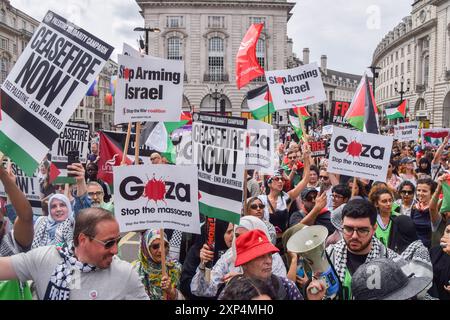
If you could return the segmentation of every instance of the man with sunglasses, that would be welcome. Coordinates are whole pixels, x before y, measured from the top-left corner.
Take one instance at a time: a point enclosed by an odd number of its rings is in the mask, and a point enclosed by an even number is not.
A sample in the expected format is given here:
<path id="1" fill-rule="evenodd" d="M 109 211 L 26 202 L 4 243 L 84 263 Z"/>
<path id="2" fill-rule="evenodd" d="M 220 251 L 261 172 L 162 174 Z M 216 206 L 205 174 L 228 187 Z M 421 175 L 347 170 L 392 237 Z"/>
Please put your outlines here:
<path id="1" fill-rule="evenodd" d="M 286 183 L 284 189 L 286 192 L 292 189 L 302 180 L 303 170 L 303 164 L 299 161 L 296 149 L 290 149 L 287 153 L 287 158 L 288 162 L 282 165 L 281 168 L 286 176 Z"/>
<path id="2" fill-rule="evenodd" d="M 363 264 L 378 258 L 398 259 L 398 255 L 393 251 L 387 248 L 374 236 L 376 228 L 377 212 L 376 208 L 366 200 L 360 199 L 355 199 L 348 202 L 343 209 L 342 214 L 342 227 L 343 239 L 335 244 L 329 246 L 326 250 L 330 260 L 335 269 L 340 281 L 340 299 L 349 300 L 353 298 L 351 289 L 352 287 L 352 274 Z"/>
<path id="3" fill-rule="evenodd" d="M 33 215 L 31 205 L 23 193 L 17 186 L 15 177 L 12 173 L 8 173 L 0 164 L 0 180 L 3 185 L 17 216 L 13 226 L 6 216 L 4 211 L 0 209 L 0 257 L 8 257 L 18 253 L 28 251 L 31 246 L 33 238 Z M 31 300 L 31 291 L 25 282 L 14 281 L 0 281 L 0 300 Z"/>
<path id="4" fill-rule="evenodd" d="M 33 280 L 36 286 L 36 293 L 39 300 L 149 300 L 137 273 L 130 263 L 121 260 L 116 256 L 120 239 L 119 226 L 114 217 L 110 212 L 100 208 L 88 208 L 81 211 L 76 217 L 73 243 L 61 244 L 37 248 L 28 252 L 0 259 L 0 280 L 18 279 L 22 281 Z"/>

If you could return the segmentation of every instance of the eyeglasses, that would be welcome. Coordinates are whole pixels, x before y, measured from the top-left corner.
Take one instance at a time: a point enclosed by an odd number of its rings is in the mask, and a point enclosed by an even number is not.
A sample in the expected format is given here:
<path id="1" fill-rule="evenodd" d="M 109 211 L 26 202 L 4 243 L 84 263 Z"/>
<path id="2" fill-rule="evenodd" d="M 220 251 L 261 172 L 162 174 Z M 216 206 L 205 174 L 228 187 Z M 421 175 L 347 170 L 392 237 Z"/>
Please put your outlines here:
<path id="1" fill-rule="evenodd" d="M 333 198 L 339 198 L 343 199 L 345 197 L 343 196 L 338 194 L 334 194 L 333 192 L 332 197 Z"/>
<path id="2" fill-rule="evenodd" d="M 410 195 L 414 194 L 414 192 L 409 190 L 402 190 L 399 192 L 403 195 Z"/>
<path id="3" fill-rule="evenodd" d="M 257 205 L 259 204 L 253 204 L 249 206 L 251 207 L 250 208 L 255 210 L 259 208 L 259 209 L 263 209 L 266 207 L 264 206 L 266 205 L 262 204 Z"/>
<path id="4" fill-rule="evenodd" d="M 103 245 L 105 249 L 109 249 L 113 247 L 116 243 L 118 245 L 122 237 L 120 235 L 118 238 L 106 241 L 107 242 L 99 240 L 93 237 L 90 237 L 90 239 L 95 241 Z"/>
<path id="5" fill-rule="evenodd" d="M 297 159 L 297 157 L 288 157 L 289 160 L 293 160 Z"/>
<path id="6" fill-rule="evenodd" d="M 154 244 L 149 247 L 154 250 L 158 250 L 160 248 L 160 244 Z M 165 248 L 167 249 L 169 247 L 168 244 L 165 244 Z"/>
<path id="7" fill-rule="evenodd" d="M 155 158 L 150 158 L 151 161 L 154 161 L 159 159 L 159 157 L 153 157 Z"/>
<path id="8" fill-rule="evenodd" d="M 319 176 L 319 180 L 320 179 L 328 180 L 330 178 L 326 176 Z"/>
<path id="9" fill-rule="evenodd" d="M 348 226 L 343 225 L 343 233 L 348 236 L 352 236 L 355 231 L 356 231 L 358 236 L 362 237 L 366 237 L 370 232 L 370 229 L 366 228 L 355 228 Z"/>
<path id="10" fill-rule="evenodd" d="M 103 191 L 98 191 L 96 192 L 88 192 L 88 196 L 91 197 L 95 196 L 94 195 L 98 197 L 104 194 Z"/>

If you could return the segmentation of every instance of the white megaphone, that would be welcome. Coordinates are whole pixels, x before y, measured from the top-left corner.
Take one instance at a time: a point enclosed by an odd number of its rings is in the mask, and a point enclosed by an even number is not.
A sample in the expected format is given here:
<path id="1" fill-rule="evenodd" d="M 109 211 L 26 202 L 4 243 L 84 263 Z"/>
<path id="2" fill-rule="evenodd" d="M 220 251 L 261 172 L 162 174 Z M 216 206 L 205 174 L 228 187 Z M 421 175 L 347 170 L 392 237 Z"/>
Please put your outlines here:
<path id="1" fill-rule="evenodd" d="M 339 284 L 338 279 L 334 271 L 327 258 L 325 248 L 325 241 L 328 235 L 328 230 L 323 226 L 317 225 L 315 226 L 311 226 L 298 231 L 290 237 L 287 243 L 287 250 L 301 255 L 309 265 L 311 267 L 313 274 L 320 273 L 320 279 L 323 279 L 326 283 L 327 291 L 326 296 L 333 299 L 337 294 L 339 290 Z"/>

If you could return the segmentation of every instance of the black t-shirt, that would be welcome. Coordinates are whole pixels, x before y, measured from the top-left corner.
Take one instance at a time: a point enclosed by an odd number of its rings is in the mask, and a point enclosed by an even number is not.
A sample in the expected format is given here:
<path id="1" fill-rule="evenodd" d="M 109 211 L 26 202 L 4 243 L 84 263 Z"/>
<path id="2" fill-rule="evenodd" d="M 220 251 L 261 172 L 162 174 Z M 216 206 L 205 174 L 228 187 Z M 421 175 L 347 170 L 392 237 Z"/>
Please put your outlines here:
<path id="1" fill-rule="evenodd" d="M 347 267 L 351 275 L 363 264 L 364 264 L 367 258 L 368 254 L 364 255 L 358 255 L 354 254 L 349 251 L 347 251 Z"/>

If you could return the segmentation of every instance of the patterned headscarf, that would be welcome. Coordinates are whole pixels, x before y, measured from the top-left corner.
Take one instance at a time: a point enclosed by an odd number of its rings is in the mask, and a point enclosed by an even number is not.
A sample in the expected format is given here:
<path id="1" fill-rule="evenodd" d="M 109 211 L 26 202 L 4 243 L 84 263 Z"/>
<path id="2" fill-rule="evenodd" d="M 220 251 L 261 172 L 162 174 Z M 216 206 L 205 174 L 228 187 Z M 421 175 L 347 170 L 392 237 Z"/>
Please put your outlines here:
<path id="1" fill-rule="evenodd" d="M 148 230 L 142 234 L 139 253 L 139 266 L 138 271 L 144 285 L 145 289 L 151 300 L 162 300 L 163 292 L 161 288 L 162 270 L 161 263 L 157 263 L 152 255 L 149 248 L 154 241 L 161 238 L 160 230 Z M 181 274 L 181 266 L 179 262 L 166 256 L 166 267 L 169 278 L 173 287 L 178 287 Z M 169 244 L 167 237 L 164 233 L 164 239 L 167 244 Z"/>

